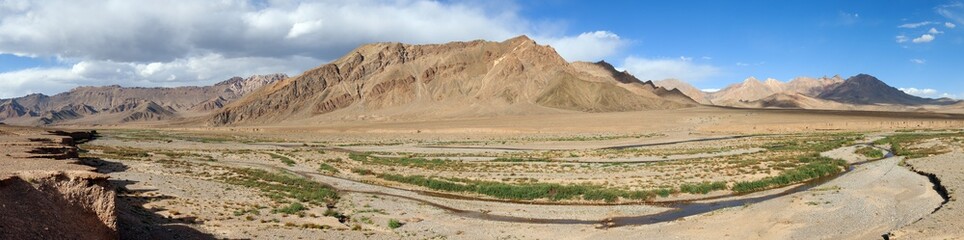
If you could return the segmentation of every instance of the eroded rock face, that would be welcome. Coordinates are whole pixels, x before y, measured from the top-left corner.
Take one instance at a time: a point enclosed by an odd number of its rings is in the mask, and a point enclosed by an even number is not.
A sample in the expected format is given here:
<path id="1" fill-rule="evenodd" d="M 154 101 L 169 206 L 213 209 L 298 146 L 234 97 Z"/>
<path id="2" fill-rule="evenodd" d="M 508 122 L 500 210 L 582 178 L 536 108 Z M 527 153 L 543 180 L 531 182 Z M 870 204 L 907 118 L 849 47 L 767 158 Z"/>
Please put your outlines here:
<path id="1" fill-rule="evenodd" d="M 0 181 L 0 216 L 0 238 L 5 239 L 117 239 L 117 218 L 115 212 L 114 192 L 107 185 L 106 177 L 94 176 L 74 176 L 69 173 L 33 173 L 28 176 L 11 177 Z"/>
<path id="2" fill-rule="evenodd" d="M 94 172 L 92 167 L 80 165 L 76 157 L 77 151 L 73 143 L 92 137 L 91 133 L 75 134 L 64 132 L 55 132 L 66 136 L 58 136 L 39 129 L 19 128 L 0 126 L 0 184 L 0 239 L 118 239 L 114 189 L 109 186 L 106 175 Z"/>

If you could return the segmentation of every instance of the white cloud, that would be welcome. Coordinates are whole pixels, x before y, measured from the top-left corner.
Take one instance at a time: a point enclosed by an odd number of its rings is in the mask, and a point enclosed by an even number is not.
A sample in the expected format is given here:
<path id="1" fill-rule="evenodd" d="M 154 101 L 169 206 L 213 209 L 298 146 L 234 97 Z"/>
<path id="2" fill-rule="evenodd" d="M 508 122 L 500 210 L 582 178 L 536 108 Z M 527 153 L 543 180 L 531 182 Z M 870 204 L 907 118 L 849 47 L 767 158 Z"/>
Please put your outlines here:
<path id="1" fill-rule="evenodd" d="M 941 31 L 939 31 L 935 28 L 929 28 L 931 29 L 927 32 L 930 34 L 935 34 L 933 35 L 945 33 Z"/>
<path id="2" fill-rule="evenodd" d="M 923 34 L 923 35 L 917 38 L 915 38 L 911 41 L 914 43 L 927 43 L 932 41 L 936 38 L 933 35 L 929 34 Z"/>
<path id="3" fill-rule="evenodd" d="M 166 2 L 145 0 L 110 0 L 89 2 L 66 0 L 34 1 L 0 0 L 0 52 L 26 56 L 63 59 L 68 66 L 0 73 L 1 96 L 19 95 L 39 91 L 50 94 L 73 86 L 112 83 L 141 86 L 174 85 L 197 85 L 248 73 L 299 72 L 339 57 L 362 44 L 387 41 L 419 44 L 482 39 L 500 41 L 526 33 L 542 44 L 550 44 L 567 60 L 597 61 L 620 52 L 630 42 L 610 31 L 594 31 L 572 36 L 561 34 L 560 27 L 534 24 L 518 15 L 519 9 L 513 4 L 489 4 L 477 1 L 456 2 L 420 0 L 295 1 L 259 1 L 239 0 Z M 74 67 L 84 70 L 83 74 L 71 72 Z M 246 67 L 229 67 L 240 62 Z M 201 71 L 206 68 L 223 70 Z"/>
<path id="4" fill-rule="evenodd" d="M 944 17 L 949 19 L 958 24 L 964 24 L 964 3 L 960 2 L 954 2 L 947 4 L 941 5 L 936 8 L 936 12 L 940 15 Z M 953 28 L 949 24 L 948 27 Z"/>
<path id="5" fill-rule="evenodd" d="M 946 22 L 944 23 L 945 27 L 950 28 L 955 28 L 956 26 L 956 24 L 950 22 Z"/>
<path id="6" fill-rule="evenodd" d="M 898 28 L 917 28 L 923 26 L 935 24 L 939 24 L 937 22 L 927 21 L 923 21 L 925 22 L 909 23 L 903 24 L 898 26 Z"/>
<path id="7" fill-rule="evenodd" d="M 659 80 L 673 78 L 691 82 L 696 81 L 703 80 L 709 77 L 716 76 L 722 72 L 719 68 L 711 65 L 697 64 L 691 61 L 686 61 L 679 59 L 674 59 L 670 58 L 664 59 L 652 59 L 630 56 L 625 59 L 622 68 L 628 71 L 638 78 L 644 81 L 649 80 Z"/>
<path id="8" fill-rule="evenodd" d="M 625 47 L 629 43 L 625 40 L 620 38 L 617 34 L 606 31 L 595 31 L 593 32 L 586 32 L 574 37 L 550 38 L 534 37 L 538 42 L 550 45 L 562 56 L 569 61 L 597 61 L 601 60 L 605 57 L 613 55 Z"/>
<path id="9" fill-rule="evenodd" d="M 900 90 L 908 94 L 917 96 L 921 97 L 934 98 L 940 98 L 944 97 L 951 98 L 956 98 L 956 95 L 947 93 L 942 93 L 937 90 L 928 88 L 916 88 L 910 87 L 912 88 L 897 88 Z"/>
<path id="10" fill-rule="evenodd" d="M 56 93 L 68 90 L 75 87 L 91 85 L 98 86 L 103 85 L 142 86 L 150 87 L 159 86 L 166 87 L 203 84 L 207 85 L 222 81 L 232 76 L 245 76 L 268 73 L 284 73 L 295 75 L 308 68 L 313 67 L 324 60 L 297 56 L 282 58 L 248 57 L 229 58 L 215 53 L 203 56 L 178 59 L 168 62 L 138 63 L 90 60 L 81 61 L 65 67 L 36 68 L 0 73 L 0 98 L 7 98 L 19 96 L 32 92 Z"/>
<path id="11" fill-rule="evenodd" d="M 926 63 L 926 60 L 922 59 L 910 59 L 910 62 L 917 64 L 922 64 Z"/>
<path id="12" fill-rule="evenodd" d="M 909 39 L 907 36 L 903 35 L 899 35 L 897 36 L 896 37 L 896 42 L 899 43 L 904 43 L 910 40 Z"/>
<path id="13" fill-rule="evenodd" d="M 692 61 L 693 59 L 692 57 L 680 56 L 680 60 L 683 61 Z"/>
<path id="14" fill-rule="evenodd" d="M 736 65 L 739 66 L 748 66 L 751 64 L 741 62 L 737 62 Z"/>

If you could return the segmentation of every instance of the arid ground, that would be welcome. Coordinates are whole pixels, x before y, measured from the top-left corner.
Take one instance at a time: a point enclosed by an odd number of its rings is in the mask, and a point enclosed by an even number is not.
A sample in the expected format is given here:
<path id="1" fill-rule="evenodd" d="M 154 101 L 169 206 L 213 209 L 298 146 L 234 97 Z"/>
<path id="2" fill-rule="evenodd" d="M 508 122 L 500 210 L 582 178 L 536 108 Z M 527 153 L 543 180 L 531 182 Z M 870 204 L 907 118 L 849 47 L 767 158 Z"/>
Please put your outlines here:
<path id="1" fill-rule="evenodd" d="M 134 127 L 96 129 L 101 137 L 81 145 L 81 160 L 107 176 L 117 189 L 118 229 L 122 237 L 337 239 L 587 239 L 591 238 L 756 239 L 943 239 L 964 234 L 957 223 L 963 215 L 954 205 L 962 172 L 953 167 L 963 154 L 960 115 L 793 111 L 727 109 L 704 107 L 684 110 L 613 113 L 593 113 L 461 119 L 422 122 L 348 121 L 318 127 L 278 126 L 200 128 Z"/>

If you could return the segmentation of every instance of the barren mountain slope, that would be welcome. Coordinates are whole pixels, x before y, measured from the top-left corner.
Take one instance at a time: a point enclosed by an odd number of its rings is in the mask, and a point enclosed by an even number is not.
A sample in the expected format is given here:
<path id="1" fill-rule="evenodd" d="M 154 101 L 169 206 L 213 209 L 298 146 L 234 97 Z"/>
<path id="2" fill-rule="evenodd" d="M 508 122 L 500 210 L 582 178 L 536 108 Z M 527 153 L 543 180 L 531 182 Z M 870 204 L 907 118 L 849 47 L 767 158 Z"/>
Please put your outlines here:
<path id="1" fill-rule="evenodd" d="M 274 74 L 270 75 L 258 75 L 247 78 L 236 77 L 213 86 L 199 87 L 153 88 L 129 88 L 117 86 L 89 87 L 80 87 L 52 96 L 34 94 L 18 98 L 0 100 L 0 121 L 24 125 L 41 125 L 74 123 L 97 124 L 107 124 L 136 121 L 153 121 L 209 113 L 246 94 L 273 82 L 286 78 L 285 74 Z"/>
<path id="2" fill-rule="evenodd" d="M 707 97 L 707 93 L 687 83 L 680 80 L 674 79 L 667 79 L 663 80 L 653 82 L 657 86 L 662 87 L 668 89 L 677 89 L 689 97 L 701 104 L 708 105 L 712 104 Z"/>
<path id="3" fill-rule="evenodd" d="M 818 95 L 819 98 L 854 104 L 885 104 L 908 105 L 939 104 L 939 101 L 910 95 L 893 87 L 892 87 L 870 75 L 864 74 L 860 74 L 849 78 L 843 82 L 835 84 L 825 91 Z"/>
<path id="4" fill-rule="evenodd" d="M 644 91 L 645 87 L 620 82 L 612 75 L 594 74 L 578 70 L 564 60 L 551 47 L 539 45 L 527 37 L 521 36 L 501 42 L 476 41 L 426 45 L 412 45 L 397 43 L 380 43 L 364 45 L 332 63 L 307 71 L 301 75 L 266 87 L 222 109 L 209 120 L 209 124 L 265 123 L 321 117 L 364 115 L 374 115 L 413 119 L 426 119 L 444 117 L 467 117 L 484 115 L 531 114 L 565 111 L 599 112 L 681 108 L 694 105 L 661 97 L 654 91 Z"/>
<path id="5" fill-rule="evenodd" d="M 743 82 L 731 85 L 717 92 L 711 93 L 708 96 L 710 101 L 718 105 L 724 105 L 729 106 L 734 105 L 740 102 L 745 102 L 754 101 L 784 91 L 784 84 L 773 79 L 768 79 L 764 82 L 762 82 L 753 77 L 749 77 L 743 81 Z"/>

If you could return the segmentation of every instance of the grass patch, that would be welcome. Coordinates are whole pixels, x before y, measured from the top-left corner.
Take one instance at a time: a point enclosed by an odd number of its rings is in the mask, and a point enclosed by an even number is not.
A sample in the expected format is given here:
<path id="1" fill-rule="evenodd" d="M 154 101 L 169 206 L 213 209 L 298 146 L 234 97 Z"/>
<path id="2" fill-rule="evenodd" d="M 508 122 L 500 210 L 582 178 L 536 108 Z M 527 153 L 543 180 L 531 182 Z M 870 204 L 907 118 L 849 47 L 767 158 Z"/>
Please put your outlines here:
<path id="1" fill-rule="evenodd" d="M 796 168 L 785 171 L 776 176 L 768 177 L 760 180 L 752 181 L 744 181 L 735 183 L 731 190 L 742 193 L 762 190 L 789 185 L 795 183 L 809 180 L 834 174 L 840 173 L 846 165 L 846 161 L 817 156 L 801 157 L 800 161 L 806 164 Z"/>
<path id="2" fill-rule="evenodd" d="M 318 170 L 323 173 L 331 174 L 335 174 L 339 173 L 339 170 L 336 168 L 326 163 L 321 163 Z"/>
<path id="3" fill-rule="evenodd" d="M 867 146 L 859 148 L 854 153 L 862 155 L 868 158 L 875 159 L 883 158 L 884 157 L 884 153 L 880 150 L 876 148 L 872 147 L 865 147 Z"/>
<path id="4" fill-rule="evenodd" d="M 727 189 L 727 185 L 726 182 L 720 181 L 715 182 L 689 183 L 682 184 L 680 187 L 680 192 L 686 193 L 697 194 L 706 194 L 712 191 L 723 190 Z"/>
<path id="5" fill-rule="evenodd" d="M 290 158 L 286 156 L 270 152 L 267 152 L 267 154 L 271 156 L 274 159 L 280 160 L 283 163 L 289 166 L 293 166 L 297 163 L 295 161 Z"/>
<path id="6" fill-rule="evenodd" d="M 942 154 L 949 152 L 951 150 L 944 147 L 937 146 L 926 148 L 915 148 L 909 147 L 913 145 L 929 139 L 959 137 L 964 136 L 963 132 L 958 132 L 956 133 L 934 133 L 930 134 L 926 133 L 902 133 L 888 136 L 883 139 L 874 142 L 874 144 L 882 145 L 887 144 L 891 144 L 891 152 L 896 155 L 903 156 L 909 159 L 912 158 L 918 158 Z"/>
<path id="7" fill-rule="evenodd" d="M 298 202 L 295 202 L 285 207 L 272 210 L 272 213 L 295 214 L 301 212 L 308 209 L 304 206 L 304 205 Z"/>
<path id="8" fill-rule="evenodd" d="M 376 174 L 380 178 L 391 181 L 415 185 L 435 190 L 451 192 L 471 192 L 501 199 L 522 200 L 548 199 L 553 201 L 562 200 L 582 199 L 591 201 L 600 200 L 612 203 L 620 198 L 638 200 L 648 200 L 658 195 L 665 197 L 675 192 L 671 189 L 661 189 L 649 191 L 631 191 L 607 188 L 603 186 L 583 184 L 577 185 L 564 185 L 552 183 L 522 183 L 514 184 L 486 181 L 479 181 L 464 179 L 443 179 L 427 177 L 418 175 L 406 176 L 394 174 Z"/>
<path id="9" fill-rule="evenodd" d="M 231 175 L 226 177 L 222 177 L 222 180 L 230 184 L 254 188 L 258 189 L 268 197 L 276 201 L 286 201 L 286 199 L 294 199 L 299 202 L 315 204 L 319 206 L 336 202 L 338 198 L 337 192 L 333 189 L 325 185 L 304 178 L 257 169 L 243 168 L 231 169 Z"/>

